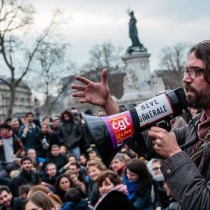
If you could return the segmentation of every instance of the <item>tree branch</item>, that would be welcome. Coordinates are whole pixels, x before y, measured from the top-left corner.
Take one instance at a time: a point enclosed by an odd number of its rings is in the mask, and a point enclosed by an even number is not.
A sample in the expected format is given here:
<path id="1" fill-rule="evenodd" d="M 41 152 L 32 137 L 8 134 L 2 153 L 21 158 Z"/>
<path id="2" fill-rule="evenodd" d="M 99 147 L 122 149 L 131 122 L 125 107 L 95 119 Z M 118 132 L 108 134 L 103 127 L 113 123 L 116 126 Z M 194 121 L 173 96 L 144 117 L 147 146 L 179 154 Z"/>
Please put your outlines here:
<path id="1" fill-rule="evenodd" d="M 11 86 L 9 82 L 8 82 L 4 79 L 0 77 L 0 81 L 1 81 L 10 88 Z"/>

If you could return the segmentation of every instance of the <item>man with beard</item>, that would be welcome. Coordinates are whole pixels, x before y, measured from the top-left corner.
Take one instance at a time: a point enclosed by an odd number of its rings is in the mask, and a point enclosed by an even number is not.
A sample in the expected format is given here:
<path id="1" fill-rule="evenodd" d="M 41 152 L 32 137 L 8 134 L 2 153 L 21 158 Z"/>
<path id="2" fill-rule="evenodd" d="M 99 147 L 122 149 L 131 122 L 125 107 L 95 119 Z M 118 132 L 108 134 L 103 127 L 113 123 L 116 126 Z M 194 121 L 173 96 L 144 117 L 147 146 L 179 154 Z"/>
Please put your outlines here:
<path id="1" fill-rule="evenodd" d="M 70 154 L 74 154 L 79 160 L 80 154 L 80 147 L 79 147 L 82 136 L 81 128 L 78 122 L 74 120 L 74 116 L 73 115 L 70 111 L 66 110 L 61 114 L 61 120 L 62 122 L 59 127 L 59 131 L 58 133 L 61 141 L 68 149 Z"/>
<path id="2" fill-rule="evenodd" d="M 32 185 L 30 186 L 36 185 L 41 183 L 38 173 L 33 170 L 33 166 L 31 158 L 30 158 L 26 156 L 21 159 L 21 170 L 19 174 L 13 178 L 13 182 L 15 193 L 15 195 L 18 195 L 18 190 L 21 185 L 27 184 Z"/>
<path id="3" fill-rule="evenodd" d="M 190 49 L 183 78 L 188 103 L 190 107 L 200 108 L 203 109 L 203 113 L 196 115 L 186 126 L 179 128 L 174 128 L 171 132 L 159 127 L 153 127 L 141 134 L 138 141 L 144 140 L 150 151 L 153 149 L 165 159 L 162 164 L 161 170 L 174 197 L 179 203 L 183 209 L 193 210 L 208 209 L 210 208 L 210 198 L 209 194 L 210 188 L 210 134 L 209 130 L 210 126 L 210 41 L 204 41 L 195 45 Z M 120 110 L 114 101 L 110 94 L 106 79 L 107 77 L 107 70 L 103 70 L 102 75 L 101 83 L 95 83 L 77 75 L 76 79 L 85 85 L 72 85 L 72 88 L 78 90 L 77 92 L 73 93 L 73 97 L 80 97 L 80 103 L 89 103 L 102 106 L 108 115 L 118 113 Z M 141 155 L 141 148 L 134 142 L 129 142 L 129 147 Z M 196 140 L 195 144 L 183 150 L 179 146 L 193 141 Z"/>
<path id="4" fill-rule="evenodd" d="M 24 200 L 19 198 L 13 198 L 13 196 L 9 189 L 6 185 L 1 185 L 0 188 L 0 210 L 22 210 L 26 209 L 24 207 Z"/>
<path id="5" fill-rule="evenodd" d="M 14 134 L 18 136 L 19 132 L 20 124 L 19 120 L 17 118 L 13 118 L 11 121 L 12 130 Z"/>

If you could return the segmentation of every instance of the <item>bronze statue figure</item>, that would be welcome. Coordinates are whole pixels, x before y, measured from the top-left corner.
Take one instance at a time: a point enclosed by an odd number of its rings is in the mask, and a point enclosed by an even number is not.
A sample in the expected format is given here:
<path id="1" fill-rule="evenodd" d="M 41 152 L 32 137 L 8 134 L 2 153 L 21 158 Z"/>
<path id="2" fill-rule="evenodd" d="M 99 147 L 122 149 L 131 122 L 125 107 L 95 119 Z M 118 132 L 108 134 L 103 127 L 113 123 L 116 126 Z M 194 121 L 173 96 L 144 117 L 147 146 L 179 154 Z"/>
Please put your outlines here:
<path id="1" fill-rule="evenodd" d="M 140 42 L 138 36 L 138 31 L 136 25 L 137 21 L 135 17 L 134 18 L 134 13 L 132 10 L 129 14 L 131 18 L 130 17 L 129 28 L 129 37 L 130 37 L 132 42 L 132 46 L 130 47 L 136 47 L 140 46 Z"/>
<path id="2" fill-rule="evenodd" d="M 135 12 L 131 11 L 129 13 L 130 18 L 129 25 L 129 37 L 131 38 L 132 44 L 127 50 L 127 53 L 131 54 L 133 52 L 145 52 L 148 50 L 143 46 L 144 45 L 140 43 L 138 36 L 138 31 L 136 25 L 137 21 L 135 17 L 134 18 L 134 13 Z"/>

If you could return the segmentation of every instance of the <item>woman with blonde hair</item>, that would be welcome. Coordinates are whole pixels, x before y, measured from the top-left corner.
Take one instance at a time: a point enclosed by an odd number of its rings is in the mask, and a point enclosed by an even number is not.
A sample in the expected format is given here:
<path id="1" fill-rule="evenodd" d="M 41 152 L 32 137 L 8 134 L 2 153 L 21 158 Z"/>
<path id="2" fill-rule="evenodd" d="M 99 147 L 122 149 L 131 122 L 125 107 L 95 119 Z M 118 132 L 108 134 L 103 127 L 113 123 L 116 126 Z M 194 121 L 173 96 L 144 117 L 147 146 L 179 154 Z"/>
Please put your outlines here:
<path id="1" fill-rule="evenodd" d="M 90 203 L 93 207 L 97 202 L 99 198 L 99 193 L 97 185 L 97 180 L 102 171 L 104 171 L 106 168 L 103 164 L 101 160 L 97 159 L 93 159 L 89 161 L 88 161 L 86 166 L 88 174 L 90 179 L 90 183 L 88 187 L 89 187 L 88 192 L 88 198 L 90 202 Z"/>
<path id="2" fill-rule="evenodd" d="M 25 210 L 33 210 L 37 209 L 42 210 L 59 210 L 59 209 L 56 205 L 54 201 L 45 193 L 41 191 L 36 191 L 32 193 L 31 193 L 27 201 L 25 206 Z"/>

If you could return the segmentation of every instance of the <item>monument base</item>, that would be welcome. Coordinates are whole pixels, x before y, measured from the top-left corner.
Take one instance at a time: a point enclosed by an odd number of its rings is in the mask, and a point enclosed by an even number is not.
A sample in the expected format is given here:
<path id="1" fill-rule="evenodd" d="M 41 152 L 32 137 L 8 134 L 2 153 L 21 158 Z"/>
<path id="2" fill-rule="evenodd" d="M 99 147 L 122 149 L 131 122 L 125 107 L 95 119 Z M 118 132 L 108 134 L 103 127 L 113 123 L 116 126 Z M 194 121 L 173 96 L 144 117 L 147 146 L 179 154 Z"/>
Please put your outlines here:
<path id="1" fill-rule="evenodd" d="M 150 72 L 150 68 L 149 61 L 150 54 L 145 51 L 138 51 L 135 48 L 135 52 L 126 55 L 122 57 L 123 62 L 124 60 L 125 66 L 126 76 L 125 76 L 123 85 L 124 89 L 124 93 L 121 99 L 117 100 L 117 103 L 120 105 L 139 104 L 153 97 L 158 93 L 164 90 L 164 85 L 161 78 L 158 78 L 155 74 L 151 74 Z"/>

